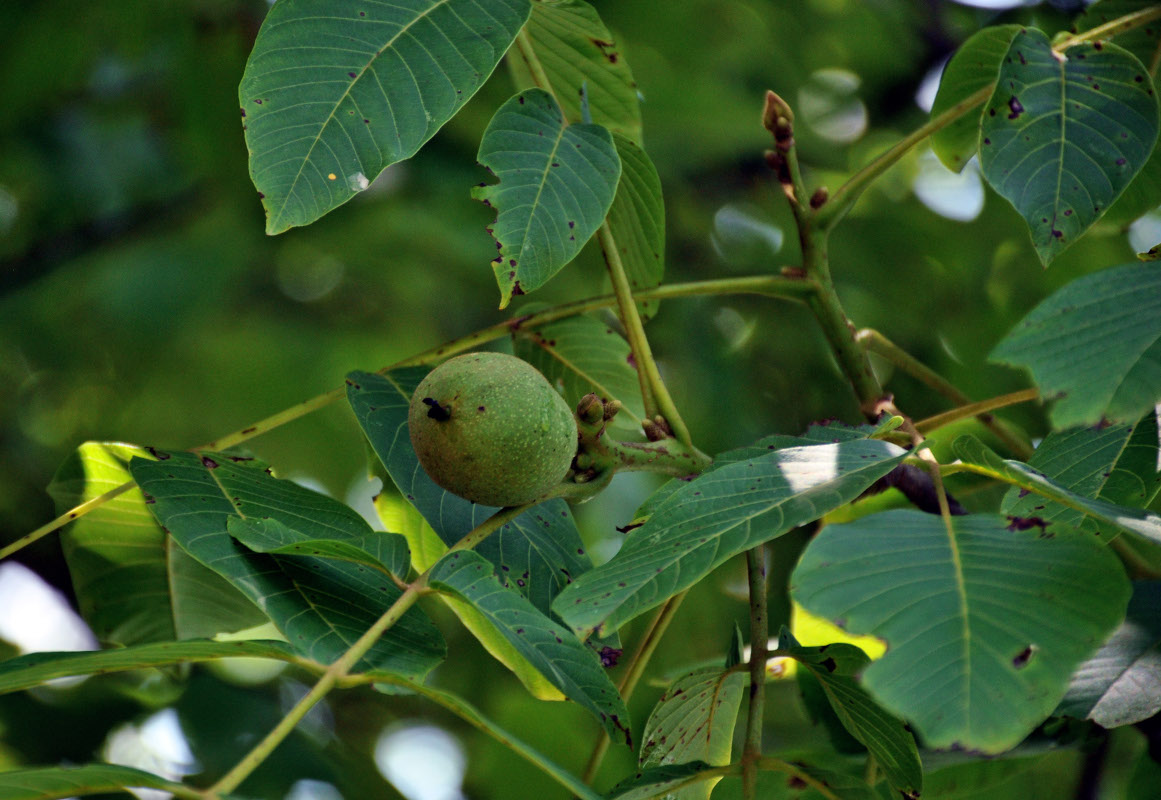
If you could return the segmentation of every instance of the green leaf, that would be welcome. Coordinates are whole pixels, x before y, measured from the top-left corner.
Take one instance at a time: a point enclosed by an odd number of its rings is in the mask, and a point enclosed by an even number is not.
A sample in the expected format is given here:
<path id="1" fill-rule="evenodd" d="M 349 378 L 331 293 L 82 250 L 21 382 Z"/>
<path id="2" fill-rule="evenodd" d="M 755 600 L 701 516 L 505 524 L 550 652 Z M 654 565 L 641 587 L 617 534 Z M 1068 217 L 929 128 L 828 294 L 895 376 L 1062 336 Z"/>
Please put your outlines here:
<path id="1" fill-rule="evenodd" d="M 881 441 L 855 440 L 777 450 L 718 468 L 682 486 L 657 507 L 646 523 L 633 531 L 620 551 L 607 563 L 579 577 L 556 598 L 552 607 L 577 631 L 610 631 L 694 584 L 731 557 L 783 534 L 852 500 L 905 458 L 905 450 Z"/>
<path id="2" fill-rule="evenodd" d="M 933 119 L 984 88 L 994 84 L 1012 40 L 1021 29 L 1019 25 L 998 25 L 984 28 L 971 36 L 957 49 L 945 67 L 931 111 Z M 932 149 L 946 167 L 959 173 L 979 148 L 979 131 L 981 112 L 973 109 L 931 136 Z"/>
<path id="3" fill-rule="evenodd" d="M 704 773 L 713 771 L 714 767 L 703 762 L 690 762 L 681 764 L 666 765 L 643 770 L 617 784 L 606 796 L 610 800 L 650 800 L 654 798 L 683 797 L 678 793 L 685 789 L 692 789 L 712 779 Z"/>
<path id="4" fill-rule="evenodd" d="M 284 642 L 254 640 L 221 642 L 206 640 L 186 640 L 179 642 L 161 642 L 99 651 L 61 652 L 36 652 L 0 662 L 0 694 L 28 689 L 56 678 L 109 673 L 157 667 L 187 662 L 197 662 L 236 657 L 265 658 L 297 663 L 302 659 Z"/>
<path id="5" fill-rule="evenodd" d="M 363 432 L 399 490 L 419 511 L 447 546 L 455 543 L 499 509 L 474 504 L 439 487 L 422 470 L 411 444 L 407 427 L 408 408 L 412 392 L 429 370 L 422 368 L 405 368 L 382 375 L 354 371 L 348 377 L 348 398 Z M 537 506 L 501 528 L 474 549 L 496 566 L 504 581 L 524 594 L 536 608 L 547 614 L 553 598 L 572 578 L 592 568 L 568 505 L 559 499 Z"/>
<path id="6" fill-rule="evenodd" d="M 1147 507 L 1161 487 L 1161 475 L 1158 471 L 1159 435 L 1156 414 L 1150 413 L 1135 425 L 1114 425 L 1050 433 L 1040 444 L 1026 465 L 1065 489 L 1087 498 L 1099 499 L 1109 503 L 1139 508 Z M 1001 510 L 1011 516 L 1025 518 L 1035 517 L 1047 522 L 1058 522 L 1111 538 L 1117 531 L 1080 511 L 1013 487 L 1004 498 Z"/>
<path id="7" fill-rule="evenodd" d="M 1058 58 L 1044 32 L 1025 28 L 1016 35 L 1002 64 L 993 95 L 985 107 L 980 128 L 980 164 L 985 179 L 1020 212 L 1030 227 L 1033 243 L 1042 262 L 1047 265 L 1104 214 L 1149 158 L 1158 135 L 1158 106 L 1147 71 L 1132 54 L 1112 44 L 1100 42 L 1078 44 Z"/>
<path id="8" fill-rule="evenodd" d="M 919 796 L 923 781 L 923 767 L 913 735 L 903 721 L 881 708 L 855 678 L 871 663 L 864 652 L 854 645 L 842 643 L 805 647 L 799 644 L 784 626 L 779 634 L 779 650 L 805 666 L 820 684 L 832 708 L 847 731 L 867 748 L 893 788 L 902 796 Z"/>
<path id="9" fill-rule="evenodd" d="M 120 645 L 202 637 L 251 627 L 267 621 L 265 615 L 227 582 L 186 555 L 154 520 L 139 489 L 134 488 L 96 508 L 61 531 L 61 541 L 82 615 L 100 641 Z M 133 479 L 127 465 L 133 457 L 152 458 L 143 447 L 113 442 L 87 442 L 78 447 L 61 466 L 47 489 L 61 513 Z"/>
<path id="10" fill-rule="evenodd" d="M 971 465 L 971 471 L 1013 484 L 1025 490 L 1044 496 L 1083 514 L 1092 515 L 1098 523 L 1103 522 L 1115 529 L 1156 543 L 1161 542 L 1161 517 L 1154 513 L 1109 503 L 1102 500 L 1085 497 L 1062 487 L 1028 465 L 1018 461 L 1003 459 L 973 435 L 964 435 L 952 442 L 952 449 L 965 465 Z M 1049 524 L 1043 519 L 1030 518 L 1013 520 L 1017 527 L 1038 527 L 1047 532 Z M 1098 524 L 1088 529 L 1098 537 L 1104 536 L 1107 528 Z"/>
<path id="11" fill-rule="evenodd" d="M 1128 15 L 1156 5 L 1156 0 L 1099 0 L 1087 8 L 1076 20 L 1072 28 L 1073 32 L 1080 33 L 1088 31 Z M 1116 34 L 1116 45 L 1134 54 L 1142 63 L 1149 64 L 1155 58 L 1161 38 L 1161 24 L 1155 22 Z"/>
<path id="12" fill-rule="evenodd" d="M 957 516 L 947 520 L 910 509 L 874 514 L 851 523 L 826 527 L 808 546 L 791 579 L 791 595 L 806 608 L 857 634 L 871 634 L 887 641 L 887 653 L 863 672 L 863 686 L 886 708 L 913 722 L 926 745 L 933 748 L 960 747 L 992 755 L 1012 748 L 1050 714 L 1063 695 L 1073 669 L 1102 642 L 1122 618 L 1130 588 L 1117 558 L 1095 538 L 1066 528 L 1049 537 L 1036 530 L 1010 530 L 1006 519 L 998 515 Z"/>
<path id="13" fill-rule="evenodd" d="M 246 519 L 231 517 L 228 521 L 228 530 L 231 536 L 255 552 L 292 556 L 307 556 L 341 560 L 374 568 L 403 580 L 407 578 L 410 565 L 409 551 L 405 537 L 397 534 L 373 532 L 346 538 L 315 538 L 310 534 L 290 528 L 275 519 Z"/>
<path id="14" fill-rule="evenodd" d="M 534 366 L 561 391 L 567 403 L 574 409 L 582 396 L 595 391 L 604 401 L 615 399 L 622 403 L 622 409 L 614 421 L 624 420 L 625 426 L 639 432 L 644 412 L 637 372 L 631 362 L 631 350 L 626 340 L 611 328 L 593 317 L 581 315 L 531 330 L 517 329 L 513 332 L 514 353 Z"/>
<path id="15" fill-rule="evenodd" d="M 442 558 L 430 572 L 429 585 L 437 591 L 450 593 L 470 603 L 499 631 L 518 652 L 566 696 L 596 716 L 612 739 L 630 743 L 628 712 L 616 688 L 607 676 L 597 656 L 561 624 L 550 619 L 535 608 L 519 593 L 501 584 L 491 563 L 472 551 L 455 551 Z"/>
<path id="16" fill-rule="evenodd" d="M 351 563 L 322 558 L 267 555 L 248 551 L 230 537 L 229 523 L 259 526 L 269 519 L 315 539 L 359 538 L 373 533 L 365 521 L 355 512 L 339 502 L 288 481 L 273 478 L 260 463 L 221 454 L 156 451 L 158 462 L 137 458 L 130 462 L 130 470 L 145 494 L 155 501 L 149 508 L 188 553 L 233 584 L 265 611 L 296 650 L 321 663 L 331 663 L 349 648 L 402 594 L 394 582 L 377 571 Z M 442 660 L 445 648 L 439 632 L 417 607 L 411 609 L 376 643 L 359 664 L 359 669 L 377 668 L 420 678 Z"/>
<path id="17" fill-rule="evenodd" d="M 190 797 L 190 789 L 172 781 L 134 768 L 108 764 L 88 764 L 79 766 L 60 766 L 13 770 L 0 773 L 0 800 L 49 800 L 79 796 L 117 792 L 130 787 L 183 792 L 179 797 Z"/>
<path id="18" fill-rule="evenodd" d="M 635 293 L 658 286 L 664 274 L 665 264 L 665 210 L 660 179 L 655 167 L 645 150 L 625 136 L 615 132 L 613 138 L 623 167 L 615 198 L 608 215 L 610 230 L 631 288 Z M 651 318 L 659 309 L 659 300 L 639 300 L 636 304 L 643 319 Z"/>
<path id="19" fill-rule="evenodd" d="M 1043 397 L 1056 400 L 1050 414 L 1055 429 L 1104 423 L 1136 421 L 1161 399 L 1161 299 L 1161 271 L 1156 265 L 1135 263 L 1104 270 L 1071 282 L 1038 305 L 991 351 L 990 360 L 1029 369 Z"/>
<path id="20" fill-rule="evenodd" d="M 1129 603 L 1125 621 L 1099 651 L 1081 665 L 1074 674 L 1069 688 L 1056 713 L 1094 721 L 1103 727 L 1110 728 L 1136 723 L 1152 717 L 1161 710 L 1161 582 L 1140 582 L 1134 584 L 1132 598 Z"/>
<path id="21" fill-rule="evenodd" d="M 641 769 L 699 761 L 715 766 L 730 764 L 734 730 L 741 698 L 747 679 L 743 672 L 709 668 L 692 671 L 673 682 L 654 707 L 644 728 L 639 763 Z M 708 800 L 717 779 L 703 781 L 665 796 L 669 800 Z"/>
<path id="22" fill-rule="evenodd" d="M 281 0 L 271 8 L 254 43 L 239 90 L 251 175 L 267 213 L 267 233 L 274 234 L 314 221 L 358 194 L 388 166 L 413 156 L 483 85 L 531 13 L 528 0 L 419 0 L 404 4 L 387 4 L 366 0 Z"/>
<path id="23" fill-rule="evenodd" d="M 609 130 L 594 124 L 567 124 L 553 96 L 540 89 L 529 89 L 511 98 L 496 112 L 484 133 L 477 157 L 501 182 L 473 187 L 472 196 L 497 210 L 497 220 L 490 229 L 500 253 L 492 263 L 501 293 L 500 309 L 506 307 L 513 296 L 538 289 L 572 260 L 604 221 L 613 201 L 621 171 L 621 164 Z"/>
<path id="24" fill-rule="evenodd" d="M 526 30 L 536 56 L 569 122 L 593 122 L 638 142 L 641 137 L 641 119 L 639 94 L 628 63 L 617 49 L 612 36 L 593 7 L 582 0 L 538 0 L 533 6 Z M 526 64 L 513 53 L 511 60 L 520 88 L 532 88 L 535 84 Z"/>

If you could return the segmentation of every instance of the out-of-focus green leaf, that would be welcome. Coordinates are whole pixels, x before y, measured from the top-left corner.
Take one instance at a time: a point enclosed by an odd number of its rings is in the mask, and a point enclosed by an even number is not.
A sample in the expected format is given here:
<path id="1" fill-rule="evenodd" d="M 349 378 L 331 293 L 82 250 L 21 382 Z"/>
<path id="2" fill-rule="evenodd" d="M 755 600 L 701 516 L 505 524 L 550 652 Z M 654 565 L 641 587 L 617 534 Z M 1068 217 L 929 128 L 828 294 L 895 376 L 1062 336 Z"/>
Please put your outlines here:
<path id="1" fill-rule="evenodd" d="M 984 28 L 969 37 L 956 51 L 945 67 L 931 111 L 931 117 L 937 117 L 976 92 L 994 84 L 1010 44 L 1020 27 L 1016 25 L 998 25 Z M 980 111 L 970 111 L 931 136 L 932 149 L 947 168 L 960 172 L 979 148 Z"/>
<path id="2" fill-rule="evenodd" d="M 856 646 L 844 643 L 805 647 L 799 644 L 784 626 L 779 634 L 779 650 L 805 666 L 816 678 L 843 727 L 869 751 L 893 788 L 904 797 L 919 795 L 923 785 L 923 768 L 914 738 L 905 723 L 879 706 L 857 680 L 857 676 L 871 663 L 869 657 Z"/>
<path id="3" fill-rule="evenodd" d="M 597 124 L 567 124 L 553 95 L 539 89 L 528 89 L 511 98 L 496 112 L 482 137 L 477 159 L 499 179 L 498 184 L 483 184 L 472 189 L 472 196 L 497 210 L 497 218 L 490 230 L 500 250 L 492 264 L 501 293 L 500 309 L 506 307 L 513 296 L 537 290 L 571 261 L 605 220 L 614 198 L 622 166 L 609 130 Z"/>
<path id="4" fill-rule="evenodd" d="M 449 593 L 471 604 L 510 644 L 513 648 L 566 696 L 596 716 L 612 739 L 630 743 L 628 712 L 623 701 L 594 652 L 586 647 L 563 625 L 548 618 L 535 608 L 519 593 L 501 584 L 491 563 L 472 551 L 454 551 L 445 556 L 431 571 L 429 583 L 436 591 Z"/>
<path id="5" fill-rule="evenodd" d="M 1037 530 L 1011 530 L 1006 519 L 996 514 L 943 518 L 908 509 L 875 514 L 851 523 L 826 527 L 809 545 L 791 579 L 791 592 L 799 604 L 852 632 L 872 634 L 887 641 L 888 651 L 863 672 L 863 684 L 880 703 L 913 723 L 926 745 L 936 748 L 959 747 L 996 754 L 1014 746 L 1050 714 L 1063 695 L 1073 669 L 1101 643 L 1121 620 L 1130 589 L 1118 559 L 1094 537 L 1067 528 L 1048 536 Z"/>
<path id="6" fill-rule="evenodd" d="M 641 139 L 640 100 L 632 72 L 595 9 L 584 0 L 538 0 L 533 3 L 532 13 L 525 28 L 534 52 L 569 122 L 593 122 L 636 141 Z M 521 89 L 535 86 L 526 63 L 516 51 L 510 57 Z"/>
<path id="7" fill-rule="evenodd" d="M 641 146 L 620 133 L 614 133 L 613 138 L 623 167 L 615 198 L 608 215 L 608 221 L 616 249 L 632 290 L 637 292 L 658 286 L 665 271 L 665 210 L 660 179 L 651 159 Z M 652 317 L 659 309 L 659 300 L 643 300 L 636 303 L 644 320 Z"/>
<path id="8" fill-rule="evenodd" d="M 980 165 L 985 179 L 1014 205 L 1028 223 L 1036 251 L 1045 265 L 1082 235 L 1108 209 L 1150 157 L 1158 135 L 1158 106 L 1147 71 L 1131 53 L 1110 43 L 1098 42 L 1077 44 L 1058 58 L 1044 32 L 1025 28 L 1015 35 L 999 71 L 995 92 L 985 106 L 980 127 Z"/>
<path id="9" fill-rule="evenodd" d="M 1103 727 L 1110 728 L 1136 723 L 1152 717 L 1161 710 L 1161 582 L 1136 582 L 1124 622 L 1100 650 L 1077 668 L 1067 692 L 1056 713 L 1094 721 Z"/>
<path id="10" fill-rule="evenodd" d="M 576 631 L 610 631 L 697 582 L 729 558 L 812 520 L 851 500 L 902 461 L 906 454 L 901 448 L 881 441 L 855 440 L 838 443 L 786 448 L 727 465 L 688 482 L 667 498 L 641 527 L 633 531 L 623 547 L 610 561 L 578 578 L 555 599 L 553 607 Z"/>
<path id="11" fill-rule="evenodd" d="M 181 663 L 240 657 L 273 659 L 295 663 L 302 659 L 284 642 L 252 640 L 222 642 L 203 640 L 186 640 L 179 642 L 164 642 L 97 651 L 65 652 L 41 652 L 28 654 L 0 662 L 0 694 L 31 688 L 56 678 L 109 673 L 163 666 Z"/>
<path id="12" fill-rule="evenodd" d="M 181 785 L 167 779 L 130 767 L 107 764 L 87 764 L 78 766 L 46 767 L 0 772 L 0 800 L 43 800 L 119 792 L 131 787 L 170 791 Z M 221 795 L 226 799 L 232 795 Z"/>
<path id="13" fill-rule="evenodd" d="M 153 518 L 139 489 L 133 488 L 81 517 L 62 532 L 61 541 L 83 617 L 100 641 L 121 645 L 211 636 L 221 632 L 231 632 L 260 624 L 267 619 L 254 605 L 222 578 L 184 553 Z M 153 458 L 144 448 L 122 443 L 87 442 L 78 447 L 60 467 L 48 489 L 61 513 L 133 479 L 127 467 L 133 457 Z"/>
<path id="14" fill-rule="evenodd" d="M 1155 0 L 1097 0 L 1076 18 L 1072 30 L 1076 33 L 1082 33 L 1104 25 L 1125 16 L 1138 12 L 1155 5 Z M 1149 64 L 1155 58 L 1161 38 L 1161 25 L 1155 22 L 1140 26 L 1131 30 L 1117 33 L 1115 39 L 1117 45 L 1132 53 L 1145 64 Z"/>
<path id="15" fill-rule="evenodd" d="M 1106 524 L 1088 528 L 1100 538 L 1108 526 L 1135 536 L 1140 536 L 1154 544 L 1161 543 L 1161 517 L 1154 513 L 1086 497 L 1065 489 L 1042 473 L 1019 461 L 1003 459 L 974 436 L 967 434 L 953 441 L 952 449 L 964 464 L 971 465 L 971 471 L 1013 484 L 1025 490 L 1037 493 L 1082 514 L 1092 515 L 1096 522 Z M 1016 518 L 1013 524 L 1018 527 L 1037 527 L 1046 532 L 1049 523 L 1035 516 L 1027 518 Z M 1071 520 L 1065 525 L 1075 524 L 1075 520 Z"/>
<path id="16" fill-rule="evenodd" d="M 262 531 L 268 519 L 316 539 L 356 539 L 372 533 L 367 523 L 347 506 L 292 482 L 273 478 L 261 463 L 222 454 L 155 451 L 158 461 L 135 458 L 129 468 L 144 493 L 154 501 L 149 509 L 191 555 L 232 583 L 267 613 L 294 648 L 320 663 L 330 663 L 343 654 L 402 594 L 394 582 L 376 570 L 343 561 L 297 556 L 283 557 L 250 552 L 230 536 L 229 525 L 248 525 Z M 393 670 L 420 678 L 442 660 L 445 650 L 440 633 L 418 608 L 411 608 L 362 658 L 358 667 Z"/>
<path id="17" fill-rule="evenodd" d="M 696 761 L 715 766 L 724 766 L 730 762 L 736 718 L 747 677 L 743 672 L 724 670 L 719 667 L 695 670 L 675 680 L 655 705 L 644 728 L 639 763 L 641 770 Z M 665 795 L 666 800 L 708 800 L 717 779 L 709 779 Z"/>
<path id="18" fill-rule="evenodd" d="M 399 534 L 375 532 L 347 538 L 314 538 L 309 534 L 290 528 L 274 519 L 251 519 L 231 518 L 228 527 L 231 536 L 255 552 L 292 556 L 306 556 L 335 559 L 371 567 L 405 580 L 411 564 L 406 539 Z"/>
<path id="19" fill-rule="evenodd" d="M 1161 399 L 1161 371 L 1155 366 L 1161 358 L 1161 269 L 1150 263 L 1133 263 L 1100 271 L 1069 283 L 1035 307 L 991 352 L 991 360 L 1029 369 L 1044 398 L 1055 399 L 1050 416 L 1055 429 L 1094 425 L 1104 422 L 1135 422 Z"/>
<path id="20" fill-rule="evenodd" d="M 403 4 L 386 4 L 369 0 L 282 0 L 271 8 L 254 44 L 238 91 L 250 160 L 250 173 L 267 213 L 267 232 L 273 234 L 311 223 L 366 189 L 385 167 L 414 155 L 483 85 L 531 13 L 528 0 L 420 0 Z"/>
<path id="21" fill-rule="evenodd" d="M 1134 425 L 1112 425 L 1105 427 L 1082 428 L 1050 433 L 1040 444 L 1026 464 L 1063 488 L 1087 498 L 1096 498 L 1109 503 L 1138 508 L 1147 507 L 1161 487 L 1161 474 L 1158 470 L 1159 434 L 1156 414 L 1151 412 Z M 1077 510 L 1014 487 L 1005 496 L 1001 508 L 1004 513 L 1021 518 L 1038 518 L 1047 522 L 1060 522 L 1111 538 L 1117 529 Z"/>
<path id="22" fill-rule="evenodd" d="M 626 340 L 611 328 L 593 317 L 581 315 L 532 330 L 516 329 L 513 334 L 514 350 L 516 355 L 532 364 L 562 392 L 567 403 L 575 408 L 582 395 L 595 391 L 605 401 L 615 399 L 621 402 L 622 409 L 614 421 L 625 421 L 622 426 L 639 431 L 644 412 L 637 372 L 631 361 L 631 350 Z"/>

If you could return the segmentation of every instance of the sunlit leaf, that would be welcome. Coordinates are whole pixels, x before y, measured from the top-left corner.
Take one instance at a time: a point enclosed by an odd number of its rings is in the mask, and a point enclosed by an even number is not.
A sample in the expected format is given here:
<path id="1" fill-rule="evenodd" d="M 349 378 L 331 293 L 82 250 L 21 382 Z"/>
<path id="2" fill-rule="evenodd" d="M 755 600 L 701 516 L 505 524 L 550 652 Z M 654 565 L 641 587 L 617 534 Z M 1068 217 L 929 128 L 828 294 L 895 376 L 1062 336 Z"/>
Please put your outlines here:
<path id="1" fill-rule="evenodd" d="M 1064 693 L 1073 669 L 1099 646 L 1121 620 L 1130 590 L 1117 557 L 1094 537 L 1067 528 L 1048 536 L 1039 530 L 1011 530 L 1007 519 L 996 514 L 943 518 L 909 509 L 875 514 L 847 524 L 827 526 L 809 545 L 791 579 L 792 595 L 805 607 L 856 633 L 868 633 L 887 641 L 888 651 L 864 670 L 862 683 L 883 706 L 912 722 L 927 746 L 935 748 L 959 747 L 997 754 L 1014 746 L 1050 714 Z"/>
<path id="2" fill-rule="evenodd" d="M 997 25 L 983 28 L 967 39 L 955 52 L 944 69 L 930 115 L 935 118 L 982 89 L 995 83 L 1010 44 L 1020 27 L 1016 25 Z M 931 139 L 932 149 L 946 167 L 957 172 L 961 171 L 979 148 L 980 109 L 975 109 L 965 114 L 933 135 Z"/>
<path id="3" fill-rule="evenodd" d="M 694 671 L 674 681 L 655 705 L 645 726 L 639 760 L 641 770 L 698 761 L 720 767 L 730 762 L 735 724 L 747 677 L 745 672 L 708 668 Z M 705 780 L 665 796 L 667 800 L 708 800 L 717 780 Z"/>
<path id="4" fill-rule="evenodd" d="M 500 308 L 507 306 L 512 296 L 537 290 L 572 260 L 605 220 L 615 194 L 622 167 L 609 130 L 597 124 L 567 124 L 553 96 L 540 89 L 528 89 L 510 99 L 496 112 L 484 133 L 476 159 L 497 177 L 500 183 L 475 186 L 471 195 L 497 210 L 497 218 L 491 230 L 499 252 L 492 264 L 501 293 Z"/>
<path id="5" fill-rule="evenodd" d="M 798 644 L 784 627 L 779 635 L 779 648 L 805 667 L 816 678 L 843 727 L 869 751 L 893 788 L 903 797 L 918 796 L 923 784 L 923 768 L 914 738 L 904 722 L 881 708 L 856 679 L 871 661 L 866 654 L 854 645 L 839 643 L 807 647 Z"/>
<path id="6" fill-rule="evenodd" d="M 610 800 L 651 800 L 655 798 L 680 797 L 677 793 L 686 788 L 691 788 L 709 780 L 704 774 L 714 768 L 703 762 L 690 762 L 682 764 L 667 765 L 645 769 L 619 783 L 605 795 Z"/>
<path id="7" fill-rule="evenodd" d="M 76 520 L 61 532 L 61 541 L 82 615 L 100 641 L 121 645 L 202 637 L 248 628 L 265 622 L 267 617 L 225 580 L 187 555 L 168 536 L 152 516 L 139 489 L 133 488 Z M 153 458 L 144 448 L 120 443 L 87 442 L 78 447 L 60 467 L 48 489 L 61 513 L 133 479 L 127 467 L 133 457 Z"/>
<path id="8" fill-rule="evenodd" d="M 1001 66 L 994 93 L 985 106 L 980 128 L 980 161 L 982 173 L 995 190 L 1011 202 L 1028 223 L 1039 258 L 1046 265 L 1084 233 L 1108 209 L 1150 157 L 1158 134 L 1158 107 L 1146 69 L 1131 53 L 1107 42 L 1082 43 L 1057 56 L 1044 32 L 1024 28 L 1015 36 Z"/>
<path id="9" fill-rule="evenodd" d="M 569 629 L 539 612 L 519 593 L 501 584 L 496 575 L 494 566 L 473 551 L 457 551 L 447 554 L 431 571 L 429 583 L 437 591 L 450 593 L 470 603 L 531 664 L 566 696 L 596 716 L 611 738 L 628 743 L 630 739 L 628 712 L 616 688 L 609 679 L 595 653 L 583 645 Z"/>
<path id="10" fill-rule="evenodd" d="M 881 441 L 857 440 L 770 451 L 714 470 L 682 486 L 657 507 L 642 526 L 631 532 L 624 546 L 610 561 L 578 578 L 557 597 L 552 607 L 577 631 L 616 630 L 620 625 L 697 582 L 731 557 L 802 525 L 851 500 L 903 460 L 907 453 L 895 446 Z"/>
<path id="11" fill-rule="evenodd" d="M 229 581 L 265 611 L 295 649 L 320 663 L 330 663 L 343 654 L 402 594 L 394 582 L 380 571 L 343 561 L 309 557 L 266 555 L 249 551 L 230 536 L 229 525 L 249 525 L 263 530 L 268 519 L 315 539 L 357 539 L 372 533 L 368 524 L 348 506 L 289 481 L 273 478 L 260 463 L 221 454 L 156 451 L 159 461 L 133 459 L 129 468 L 145 494 L 155 501 L 148 507 L 188 553 Z M 438 631 L 417 607 L 411 609 L 364 655 L 359 668 L 381 668 L 420 678 L 443 658 L 444 644 Z"/>
<path id="12" fill-rule="evenodd" d="M 584 0 L 538 0 L 533 7 L 526 29 L 533 51 L 569 122 L 594 122 L 639 142 L 641 135 L 640 99 L 631 70 L 595 9 Z M 530 88 L 536 85 L 521 54 L 515 51 L 510 56 L 521 88 Z"/>
<path id="13" fill-rule="evenodd" d="M 271 7 L 255 42 L 238 91 L 250 160 L 250 173 L 267 213 L 267 232 L 273 234 L 313 222 L 368 187 L 385 167 L 414 155 L 481 87 L 530 15 L 529 0 L 413 0 L 395 5 L 365 0 L 282 0 Z"/>
<path id="14" fill-rule="evenodd" d="M 1100 650 L 1077 669 L 1067 692 L 1056 713 L 1094 721 L 1106 729 L 1136 723 L 1152 717 L 1161 710 L 1161 584 L 1140 582 L 1134 585 L 1125 620 Z"/>
<path id="15" fill-rule="evenodd" d="M 1044 398 L 1056 400 L 1050 412 L 1054 428 L 1060 429 L 1109 422 L 1134 422 L 1161 400 L 1161 315 L 1161 269 L 1150 263 L 1133 263 L 1101 271 L 1073 281 L 1039 304 L 998 344 L 989 357 L 995 361 L 1029 369 Z"/>

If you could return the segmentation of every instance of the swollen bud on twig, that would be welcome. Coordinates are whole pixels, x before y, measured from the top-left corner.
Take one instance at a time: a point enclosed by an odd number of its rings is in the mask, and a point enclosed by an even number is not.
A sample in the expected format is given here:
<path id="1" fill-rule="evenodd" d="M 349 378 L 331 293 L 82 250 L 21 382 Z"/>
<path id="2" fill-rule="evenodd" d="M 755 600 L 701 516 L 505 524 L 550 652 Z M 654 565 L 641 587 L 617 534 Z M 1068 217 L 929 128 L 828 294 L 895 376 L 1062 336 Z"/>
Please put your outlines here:
<path id="1" fill-rule="evenodd" d="M 601 421 L 605 418 L 605 408 L 599 396 L 594 393 L 588 393 L 581 398 L 576 409 L 577 418 L 584 423 L 595 424 Z"/>

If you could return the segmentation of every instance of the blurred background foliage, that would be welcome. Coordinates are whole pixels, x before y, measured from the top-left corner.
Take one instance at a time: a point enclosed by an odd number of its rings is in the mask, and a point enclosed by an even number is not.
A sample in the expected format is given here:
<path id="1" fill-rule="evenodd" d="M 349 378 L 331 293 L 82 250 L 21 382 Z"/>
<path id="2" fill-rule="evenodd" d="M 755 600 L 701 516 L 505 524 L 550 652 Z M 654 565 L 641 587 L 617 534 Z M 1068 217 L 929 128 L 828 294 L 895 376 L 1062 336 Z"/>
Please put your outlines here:
<path id="1" fill-rule="evenodd" d="M 340 384 L 351 369 L 374 369 L 499 320 L 486 207 L 469 199 L 468 188 L 486 177 L 474 154 L 490 114 L 513 90 L 504 68 L 415 159 L 388 169 L 367 193 L 312 226 L 269 239 L 247 170 L 236 88 L 267 5 L 263 0 L 104 1 L 30 0 L 0 8 L 0 545 L 55 516 L 44 488 L 64 458 L 84 440 L 116 440 L 176 448 L 196 446 Z M 770 138 L 758 121 L 765 89 L 774 88 L 794 105 L 809 184 L 836 187 L 849 173 L 924 120 L 936 75 L 953 48 L 986 23 L 1021 22 L 1062 31 L 1081 4 L 1060 2 L 1000 9 L 936 0 L 677 0 L 625 3 L 595 2 L 634 71 L 642 94 L 646 145 L 661 175 L 667 204 L 668 282 L 767 272 L 797 260 L 792 219 L 762 159 Z M 1134 258 L 1132 245 L 1126 219 L 1102 223 L 1046 270 L 1040 268 L 1021 218 L 971 173 L 956 180 L 920 149 L 876 183 L 832 238 L 832 266 L 840 295 L 856 325 L 875 327 L 979 399 L 1024 387 L 1027 377 L 984 361 L 994 343 L 1041 298 L 1078 275 Z M 185 672 L 108 677 L 0 698 L 0 766 L 109 758 L 118 746 L 143 749 L 209 782 L 304 690 L 303 677 L 197 668 Z M 713 453 L 774 432 L 795 433 L 821 418 L 859 419 L 856 405 L 805 308 L 767 298 L 717 297 L 668 301 L 648 327 L 654 350 L 700 447 Z M 562 791 L 513 755 L 419 699 L 360 692 L 334 694 L 243 788 L 254 797 L 558 797 Z M 537 703 L 446 614 L 432 608 L 449 640 L 450 658 L 434 677 L 578 773 L 587 757 L 596 726 L 573 705 Z M 361 435 L 347 407 L 337 404 L 247 444 L 281 472 L 367 510 L 371 493 Z M 731 564 L 693 592 L 656 656 L 651 675 L 660 678 L 724 653 L 734 621 L 745 622 L 741 569 Z M 1015 765 L 1004 788 L 948 797 L 1062 797 L 1080 780 L 1084 755 L 1069 751 Z M 631 474 L 577 513 L 592 552 L 608 556 L 651 483 Z M 768 742 L 785 754 L 826 746 L 826 733 L 807 721 L 791 681 L 771 689 Z M 445 793 L 383 782 L 391 741 L 423 744 L 428 772 L 467 776 Z M 601 257 L 592 247 L 542 291 L 512 303 L 553 303 L 604 292 Z M 1099 796 L 1120 797 L 1132 781 L 1152 780 L 1135 730 L 1122 730 L 1106 747 L 1113 775 Z M 72 590 L 55 535 L 16 557 L 67 598 Z M 900 406 L 917 418 L 945 409 L 941 399 L 880 363 Z M 1036 435 L 1045 430 L 1041 409 L 1022 406 L 1006 416 Z M 614 751 L 601 774 L 604 787 L 632 768 L 631 753 Z M 657 680 L 632 699 L 638 727 L 662 690 Z M 775 573 L 789 569 L 794 544 L 775 549 Z M 725 780 L 714 797 L 737 796 L 737 785 Z M 788 787 L 775 775 L 768 796 L 784 796 Z M 622 631 L 634 643 L 640 624 Z"/>

